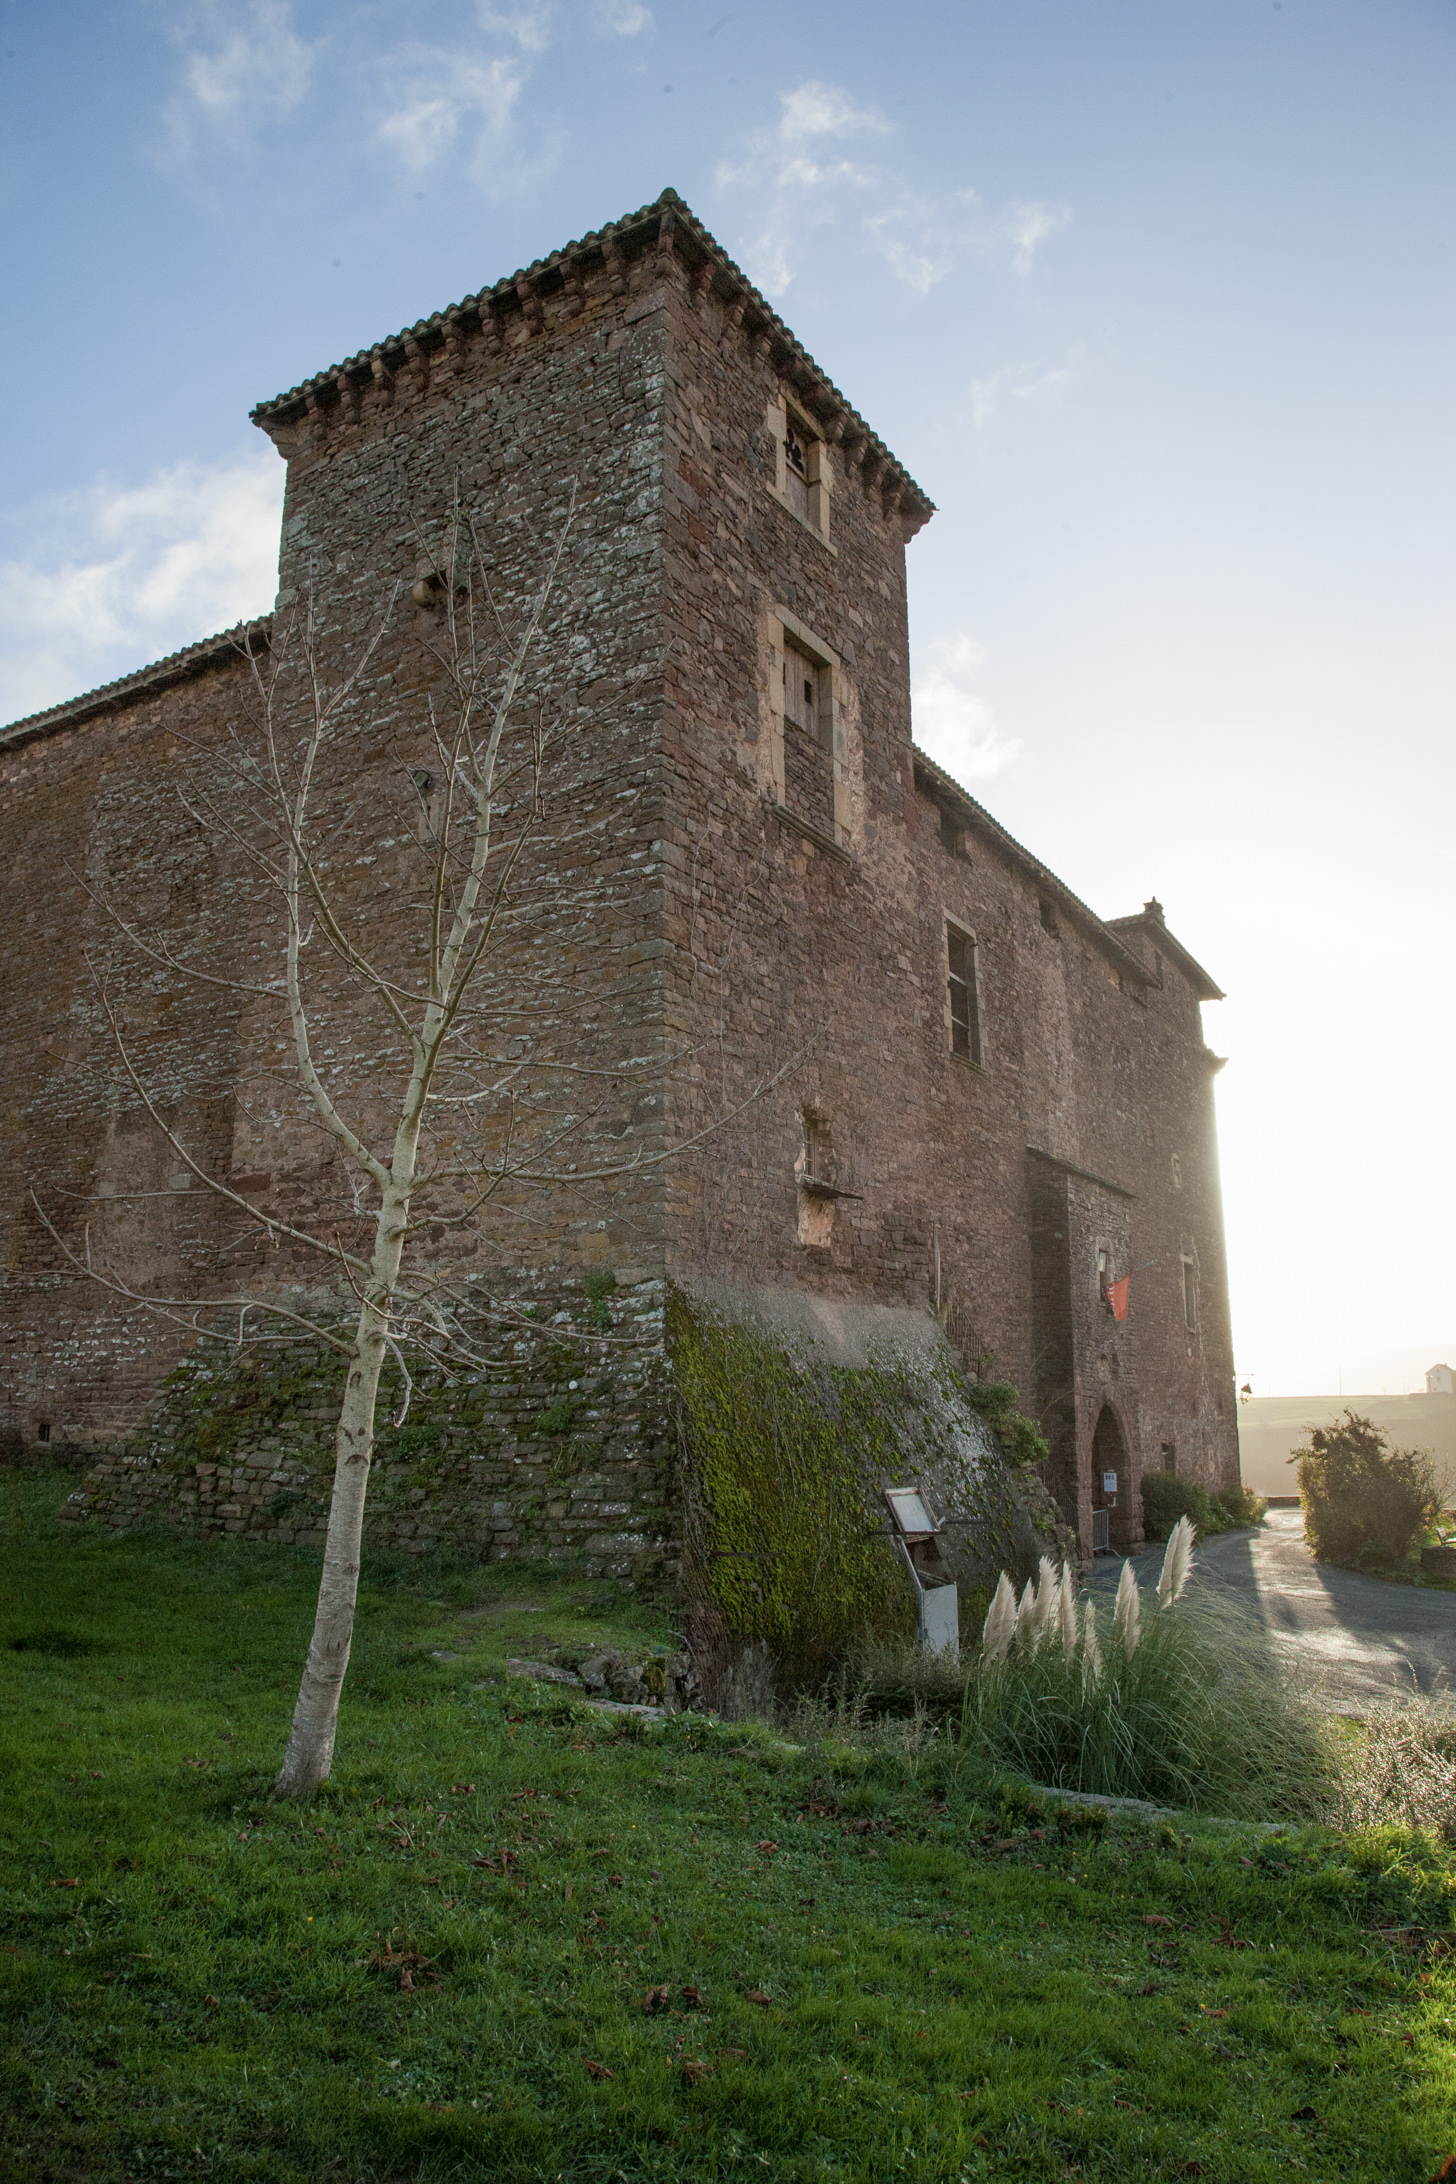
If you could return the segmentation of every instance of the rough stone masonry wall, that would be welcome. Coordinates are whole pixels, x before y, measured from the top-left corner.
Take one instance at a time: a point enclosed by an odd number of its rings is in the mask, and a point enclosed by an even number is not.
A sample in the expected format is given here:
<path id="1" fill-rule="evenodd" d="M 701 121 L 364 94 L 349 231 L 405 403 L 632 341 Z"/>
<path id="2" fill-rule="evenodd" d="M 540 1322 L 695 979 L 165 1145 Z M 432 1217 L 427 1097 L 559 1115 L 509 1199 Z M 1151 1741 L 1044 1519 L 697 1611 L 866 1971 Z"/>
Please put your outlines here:
<path id="1" fill-rule="evenodd" d="M 129 908 L 146 923 L 187 935 L 220 971 L 231 971 L 247 929 L 232 861 L 209 854 L 178 804 L 182 754 L 215 739 L 248 675 L 243 656 L 226 650 L 201 673 L 142 690 L 122 706 L 59 727 L 0 755 L 0 928 L 6 957 L 0 980 L 0 1093 L 7 1117 L 7 1164 L 12 1186 L 0 1201 L 0 1437 L 32 1444 L 43 1421 L 53 1443 L 85 1447 L 126 1432 L 180 1353 L 181 1340 L 159 1320 L 90 1284 L 68 1264 L 37 1213 L 33 1191 L 59 1234 L 79 1253 L 88 1231 L 127 1283 L 177 1292 L 217 1274 L 221 1233 L 216 1202 L 190 1185 L 122 1077 L 99 986 L 119 939 L 103 905 L 117 877 L 126 876 Z M 230 1172 L 241 1056 L 238 997 L 214 988 L 205 1002 L 136 959 L 119 962 L 109 991 L 162 1109 L 218 1173 Z"/>
<path id="2" fill-rule="evenodd" d="M 662 304 L 668 332 L 666 593 L 677 636 L 666 670 L 668 976 L 671 1025 L 705 1057 L 696 1106 L 682 1102 L 682 1130 L 792 1065 L 786 1081 L 674 1170 L 670 1181 L 673 1270 L 924 1311 L 936 1295 L 968 1361 L 988 1351 L 1029 1396 L 1044 1376 L 1037 1348 L 1028 1149 L 1041 1150 L 1133 1193 L 1127 1244 L 1143 1382 L 1129 1431 L 1179 1442 L 1182 1467 L 1216 1485 L 1237 1471 L 1209 1074 L 1195 994 L 1171 961 L 1142 975 L 1128 948 L 1082 913 L 1046 916 L 1037 877 L 991 826 L 946 828 L 944 807 L 918 784 L 909 708 L 904 526 L 860 461 L 837 444 L 820 449 L 833 481 L 828 539 L 788 508 L 774 488 L 774 410 L 801 398 L 790 363 L 736 337 L 731 317 L 669 285 Z M 788 822 L 767 753 L 776 703 L 773 627 L 788 615 L 836 661 L 834 738 L 843 822 L 830 842 Z M 946 921 L 976 941 L 984 1045 L 979 1067 L 951 1052 L 946 980 Z M 1103 1340 L 1078 1345 L 1076 1476 L 1064 1480 L 1067 1514 L 1088 1524 L 1090 1438 L 1103 1398 Z M 839 1198 L 825 1239 L 802 1230 L 799 1171 L 811 1148 L 805 1115 Z M 1196 1340 L 1181 1325 L 1179 1237 L 1196 1236 L 1209 1271 L 1210 1313 Z M 1067 1311 L 1081 1322 L 1102 1311 L 1092 1239 L 1066 1267 Z"/>
<path id="3" fill-rule="evenodd" d="M 597 279 L 583 316 L 519 314 L 493 352 L 485 341 L 372 388 L 350 417 L 293 438 L 277 635 L 310 585 L 328 672 L 343 673 L 402 582 L 371 669 L 343 715 L 344 744 L 326 795 L 349 848 L 335 859 L 339 893 L 356 935 L 405 979 L 418 970 L 419 816 L 411 774 L 435 764 L 425 703 L 439 688 L 440 618 L 409 601 L 408 584 L 440 559 L 453 496 L 477 523 L 502 611 L 520 614 L 538 586 L 574 481 L 577 516 L 529 686 L 562 734 L 531 853 L 523 863 L 502 986 L 526 970 L 534 1040 L 597 1076 L 521 1083 L 521 1130 L 575 1110 L 580 1124 L 558 1163 L 586 1168 L 601 1155 L 624 1171 L 600 1187 L 501 1195 L 466 1229 L 417 1235 L 416 1256 L 445 1244 L 485 1288 L 520 1265 L 658 1273 L 664 1261 L 661 1169 L 629 1164 L 658 1146 L 662 1130 L 657 725 L 660 697 L 660 326 L 638 308 L 637 287 Z M 252 1286 L 327 1309 L 327 1269 L 285 1240 L 261 1245 L 179 1167 L 124 1080 L 86 963 L 105 961 L 135 1061 L 166 1115 L 213 1174 L 285 1219 L 349 1224 L 349 1179 L 290 1088 L 287 1028 L 266 998 L 196 986 L 119 945 L 106 902 L 216 971 L 268 985 L 282 962 L 276 905 L 248 869 L 189 822 L 179 799 L 198 756 L 217 748 L 247 697 L 247 666 L 229 656 L 159 694 L 148 685 L 4 754 L 0 828 L 0 909 L 24 956 L 0 984 L 0 1053 L 21 1187 L 0 1208 L 5 1356 L 0 1364 L 0 1431 L 33 1443 L 40 1423 L 80 1447 L 122 1438 L 179 1352 L 179 1339 L 149 1314 L 91 1287 L 69 1266 L 27 1203 L 32 1181 L 73 1249 L 83 1238 L 136 1290 L 188 1295 Z M 315 1045 L 372 1130 L 385 1133 L 402 1071 L 379 1012 L 361 1006 L 314 952 Z M 434 1167 L 451 1167 L 449 1131 L 436 1138 Z"/>
<path id="4" fill-rule="evenodd" d="M 663 1358 L 663 1285 L 651 1280 L 629 1289 L 551 1290 L 522 1281 L 511 1301 L 522 1322 L 501 1334 L 498 1368 L 444 1383 L 422 1367 L 403 1425 L 391 1424 L 401 1385 L 393 1371 L 384 1384 L 366 1520 L 368 1544 L 423 1556 L 569 1559 L 593 1574 L 624 1575 L 647 1587 L 670 1584 L 677 1566 L 679 1529 L 673 1490 L 675 1433 Z M 200 1534 L 322 1544 L 328 1510 L 342 1363 L 334 1354 L 306 1344 L 242 1355 L 220 1340 L 194 1349 L 170 1375 L 143 1433 L 101 1455 L 62 1513 L 73 1523 L 91 1518 L 119 1531 L 156 1523 Z"/>

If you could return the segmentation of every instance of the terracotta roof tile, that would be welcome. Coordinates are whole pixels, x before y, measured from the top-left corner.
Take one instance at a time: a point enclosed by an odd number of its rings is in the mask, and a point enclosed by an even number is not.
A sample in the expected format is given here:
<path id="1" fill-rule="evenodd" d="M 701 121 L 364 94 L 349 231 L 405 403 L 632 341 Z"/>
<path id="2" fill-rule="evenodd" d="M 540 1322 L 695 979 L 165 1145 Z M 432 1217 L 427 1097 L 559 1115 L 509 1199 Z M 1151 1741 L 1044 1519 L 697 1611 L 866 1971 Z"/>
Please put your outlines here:
<path id="1" fill-rule="evenodd" d="M 686 237 L 700 264 L 711 266 L 713 280 L 738 301 L 798 369 L 804 391 L 824 407 L 842 416 L 856 441 L 862 439 L 923 522 L 935 509 L 929 498 L 817 364 L 727 253 L 674 190 L 667 189 L 652 203 L 577 240 L 449 306 L 315 374 L 285 392 L 256 405 L 249 414 L 260 426 L 305 406 L 310 395 L 335 388 L 340 375 L 369 373 L 372 355 L 440 334 L 451 315 L 467 313 L 496 298 L 512 309 L 521 304 L 517 286 L 560 271 L 573 259 L 589 255 L 608 241 L 629 246 L 654 239 L 670 216 L 674 239 Z"/>

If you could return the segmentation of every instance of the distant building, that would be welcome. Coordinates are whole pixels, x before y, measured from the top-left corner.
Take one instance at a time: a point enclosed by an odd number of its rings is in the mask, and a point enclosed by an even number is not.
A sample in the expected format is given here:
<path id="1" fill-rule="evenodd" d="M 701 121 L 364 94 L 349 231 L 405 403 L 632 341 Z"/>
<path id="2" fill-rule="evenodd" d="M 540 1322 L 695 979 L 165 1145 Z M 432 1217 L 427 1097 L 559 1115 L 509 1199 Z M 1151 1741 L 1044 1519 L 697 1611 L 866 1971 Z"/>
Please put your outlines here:
<path id="1" fill-rule="evenodd" d="M 1430 1395 L 1456 1395 L 1456 1368 L 1441 1362 L 1429 1369 L 1426 1374 L 1426 1392 Z"/>

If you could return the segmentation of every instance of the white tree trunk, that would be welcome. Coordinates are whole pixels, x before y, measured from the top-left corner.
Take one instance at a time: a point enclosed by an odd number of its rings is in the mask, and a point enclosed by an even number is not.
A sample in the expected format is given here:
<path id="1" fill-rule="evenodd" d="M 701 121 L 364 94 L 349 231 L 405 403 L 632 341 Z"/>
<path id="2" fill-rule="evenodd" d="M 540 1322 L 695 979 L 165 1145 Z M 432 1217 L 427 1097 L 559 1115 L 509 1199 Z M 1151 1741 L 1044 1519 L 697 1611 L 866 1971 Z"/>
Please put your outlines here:
<path id="1" fill-rule="evenodd" d="M 307 1802 L 328 1777 L 332 1763 L 341 1693 L 350 1655 L 357 1596 L 363 1526 L 388 1310 L 398 1276 L 408 1218 L 408 1191 L 387 1190 L 379 1215 L 373 1277 L 360 1309 L 354 1352 L 349 1365 L 336 1431 L 336 1465 L 315 1623 L 283 1762 L 272 1789 L 274 1796 Z"/>

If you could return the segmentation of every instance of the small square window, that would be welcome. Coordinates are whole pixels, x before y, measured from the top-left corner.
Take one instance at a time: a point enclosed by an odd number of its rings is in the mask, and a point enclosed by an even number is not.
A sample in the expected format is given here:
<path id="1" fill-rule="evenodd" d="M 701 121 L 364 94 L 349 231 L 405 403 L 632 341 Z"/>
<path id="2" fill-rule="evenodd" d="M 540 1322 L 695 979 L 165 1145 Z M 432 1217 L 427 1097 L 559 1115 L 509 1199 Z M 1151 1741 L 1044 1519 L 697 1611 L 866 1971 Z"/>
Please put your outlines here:
<path id="1" fill-rule="evenodd" d="M 983 1056 L 975 941 L 948 924 L 946 928 L 951 1051 L 980 1066 Z"/>

